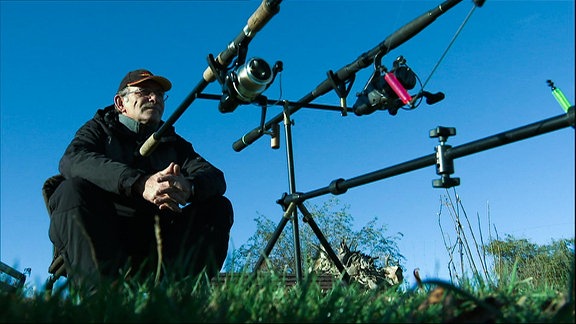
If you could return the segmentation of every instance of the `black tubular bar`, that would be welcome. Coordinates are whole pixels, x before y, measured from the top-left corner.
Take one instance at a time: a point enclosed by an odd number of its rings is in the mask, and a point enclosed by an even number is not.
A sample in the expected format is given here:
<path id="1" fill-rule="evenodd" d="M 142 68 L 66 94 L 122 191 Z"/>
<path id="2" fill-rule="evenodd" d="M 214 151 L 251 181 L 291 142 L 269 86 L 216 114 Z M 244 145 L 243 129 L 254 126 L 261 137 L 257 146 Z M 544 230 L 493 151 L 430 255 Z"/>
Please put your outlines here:
<path id="1" fill-rule="evenodd" d="M 356 72 L 371 65 L 374 61 L 376 55 L 383 56 L 408 40 L 417 34 L 433 22 L 440 16 L 463 0 L 448 0 L 418 17 L 402 27 L 389 36 L 381 43 L 369 51 L 362 54 L 358 59 L 342 68 L 333 74 L 333 78 L 344 83 L 354 77 Z M 297 103 L 290 107 L 290 114 L 293 114 L 306 104 L 334 89 L 332 78 L 327 78 L 312 91 L 299 100 Z M 243 136 L 232 144 L 234 150 L 239 152 L 264 135 L 261 127 L 257 127 Z M 266 131 L 276 124 L 283 120 L 283 114 L 278 114 L 265 123 L 264 127 Z"/>
<path id="2" fill-rule="evenodd" d="M 222 66 L 228 66 L 236 55 L 240 44 L 247 45 L 272 17 L 279 12 L 281 0 L 263 0 L 257 9 L 249 18 L 246 25 L 233 41 L 215 58 L 216 62 Z M 147 156 L 156 148 L 165 132 L 172 127 L 177 120 L 208 85 L 210 83 L 216 80 L 217 76 L 209 65 L 203 73 L 203 77 L 180 105 L 176 109 L 173 113 L 157 131 L 151 135 L 141 147 L 139 153 L 143 156 Z"/>
<path id="3" fill-rule="evenodd" d="M 575 123 L 575 109 L 572 105 L 567 113 L 497 134 L 465 144 L 447 149 L 444 156 L 449 159 L 454 159 L 483 151 L 547 133 L 571 126 L 574 127 Z M 342 179 L 333 180 L 329 186 L 321 188 L 305 193 L 298 193 L 294 195 L 286 196 L 283 203 L 286 204 L 294 203 L 298 204 L 308 199 L 331 193 L 334 194 L 340 194 L 345 193 L 348 189 L 387 178 L 437 164 L 437 159 L 436 154 L 431 154 L 416 159 L 372 172 L 346 180 Z"/>
<path id="4" fill-rule="evenodd" d="M 321 104 L 307 103 L 305 104 L 301 104 L 301 107 L 312 108 L 322 110 L 339 111 L 340 113 L 343 109 L 339 106 Z M 282 100 L 266 99 L 266 104 L 269 105 L 283 106 L 287 105 L 290 107 L 296 104 L 295 103 L 287 100 Z M 198 93 L 197 98 L 202 99 L 221 100 L 222 95 L 211 94 L 203 93 Z M 352 113 L 354 109 L 350 108 L 347 108 L 346 111 Z"/>

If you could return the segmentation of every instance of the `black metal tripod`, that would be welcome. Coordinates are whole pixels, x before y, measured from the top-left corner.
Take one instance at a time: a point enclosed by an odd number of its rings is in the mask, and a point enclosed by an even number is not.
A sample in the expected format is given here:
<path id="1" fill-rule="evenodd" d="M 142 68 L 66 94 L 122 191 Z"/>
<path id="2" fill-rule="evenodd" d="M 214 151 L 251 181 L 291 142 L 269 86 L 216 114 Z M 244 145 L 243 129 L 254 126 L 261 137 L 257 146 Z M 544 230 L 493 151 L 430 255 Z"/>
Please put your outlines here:
<path id="1" fill-rule="evenodd" d="M 329 186 L 302 193 L 296 193 L 294 182 L 289 109 L 284 108 L 284 118 L 286 130 L 287 152 L 289 164 L 289 173 L 291 184 L 291 195 L 285 194 L 279 202 L 285 209 L 284 216 L 258 261 L 254 270 L 256 272 L 270 253 L 280 234 L 290 218 L 297 222 L 296 207 L 303 213 L 305 222 L 309 224 L 339 271 L 344 274 L 343 279 L 349 282 L 350 278 L 341 262 L 329 245 L 319 228 L 303 204 L 304 200 L 327 194 L 343 194 L 350 188 L 376 181 L 429 166 L 436 165 L 436 172 L 442 177 L 433 181 L 433 186 L 448 188 L 459 184 L 459 178 L 450 178 L 453 168 L 452 161 L 454 159 L 540 135 L 570 126 L 574 127 L 576 111 L 573 105 L 568 109 L 566 114 L 546 119 L 455 147 L 444 144 L 448 137 L 455 134 L 455 129 L 440 126 L 430 131 L 430 137 L 439 137 L 440 143 L 436 148 L 436 153 L 425 156 L 349 179 L 334 179 Z M 297 278 L 301 279 L 301 272 L 299 248 L 299 241 L 295 240 L 296 246 Z M 297 228 L 295 227 L 295 238 L 297 238 Z"/>
<path id="2" fill-rule="evenodd" d="M 297 208 L 303 215 L 303 221 L 309 225 L 317 237 L 330 258 L 342 275 L 342 280 L 348 283 L 350 282 L 350 276 L 346 271 L 344 266 L 328 242 L 320 229 L 309 212 L 303 204 L 304 200 L 298 198 L 295 182 L 293 153 L 291 128 L 292 124 L 290 117 L 290 111 L 288 102 L 284 102 L 283 118 L 284 122 L 286 147 L 286 152 L 288 167 L 288 171 L 290 195 L 285 193 L 281 199 L 277 201 L 283 208 L 284 212 L 283 216 L 271 238 L 262 252 L 254 268 L 255 273 L 260 269 L 265 260 L 270 254 L 279 237 L 290 219 L 292 219 L 293 227 L 295 256 L 296 276 L 298 282 L 300 283 L 302 279 L 302 269 L 301 252 Z M 286 202 L 290 199 L 290 203 Z"/>

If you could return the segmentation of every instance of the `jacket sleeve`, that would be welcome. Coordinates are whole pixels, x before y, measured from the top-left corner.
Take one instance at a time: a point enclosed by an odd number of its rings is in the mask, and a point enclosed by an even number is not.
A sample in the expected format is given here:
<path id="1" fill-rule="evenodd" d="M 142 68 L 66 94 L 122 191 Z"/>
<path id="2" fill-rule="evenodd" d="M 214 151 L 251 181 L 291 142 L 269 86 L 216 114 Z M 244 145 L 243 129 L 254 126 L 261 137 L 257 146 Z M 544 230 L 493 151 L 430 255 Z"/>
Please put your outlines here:
<path id="1" fill-rule="evenodd" d="M 116 161 L 105 155 L 106 142 L 109 137 L 103 128 L 94 120 L 90 120 L 81 127 L 76 133 L 60 161 L 59 170 L 66 178 L 77 177 L 85 179 L 93 183 L 104 190 L 109 192 L 126 196 L 131 196 L 132 192 L 132 187 L 135 182 L 144 172 L 141 170 L 129 167 L 127 164 Z"/>
<path id="2" fill-rule="evenodd" d="M 223 195 L 226 191 L 226 185 L 224 173 L 206 160 L 194 150 L 192 144 L 180 138 L 180 144 L 179 146 L 180 154 L 184 154 L 184 160 L 181 169 L 182 174 L 193 184 L 193 195 L 189 198 L 189 202 L 201 201 L 211 197 Z"/>

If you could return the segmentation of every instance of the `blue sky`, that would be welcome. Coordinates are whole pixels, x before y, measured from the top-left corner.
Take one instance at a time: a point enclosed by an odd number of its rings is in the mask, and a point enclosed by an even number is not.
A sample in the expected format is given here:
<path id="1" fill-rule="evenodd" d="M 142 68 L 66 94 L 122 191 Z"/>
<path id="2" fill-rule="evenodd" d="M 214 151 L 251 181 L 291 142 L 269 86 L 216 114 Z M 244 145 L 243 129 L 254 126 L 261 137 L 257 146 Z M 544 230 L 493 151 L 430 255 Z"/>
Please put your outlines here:
<path id="1" fill-rule="evenodd" d="M 57 172 L 58 161 L 78 127 L 93 116 L 96 110 L 110 104 L 119 82 L 127 71 L 144 67 L 173 81 L 164 118 L 168 117 L 200 80 L 210 53 L 217 55 L 237 36 L 261 1 L 1 1 L 0 13 L 1 192 L 0 261 L 21 270 L 32 268 L 30 284 L 43 284 L 53 249 L 47 235 L 49 220 L 41 194 L 43 181 Z M 421 104 L 417 109 L 392 116 L 383 110 L 366 116 L 304 108 L 294 114 L 293 139 L 296 189 L 302 193 L 325 187 L 336 178 L 348 179 L 434 153 L 438 141 L 429 137 L 429 130 L 439 126 L 456 127 L 457 135 L 449 138 L 448 145 L 456 146 L 562 114 L 545 81 L 551 78 L 574 104 L 574 1 L 486 1 L 483 7 L 476 9 L 425 88 L 431 92 L 443 91 L 447 98 L 435 105 Z M 567 128 L 454 160 L 455 176 L 462 180 L 456 189 L 473 224 L 478 216 L 484 236 L 490 228 L 544 245 L 553 239 L 574 238 L 575 202 L 574 129 Z M 336 71 L 357 59 L 409 21 L 438 5 L 440 1 L 311 1 L 290 0 L 282 2 L 279 13 L 259 32 L 249 46 L 248 57 L 259 56 L 271 64 L 281 60 L 285 67 L 281 75 L 282 99 L 297 101 L 325 80 L 328 70 Z M 198 152 L 225 172 L 236 217 L 230 244 L 231 248 L 241 247 L 254 232 L 257 214 L 279 221 L 283 211 L 275 201 L 289 191 L 284 138 L 282 133 L 280 150 L 270 149 L 268 136 L 261 138 L 240 152 L 233 151 L 231 144 L 260 123 L 260 108 L 245 104 L 229 115 L 218 112 L 217 101 L 197 98 L 175 124 L 178 131 L 193 143 Z M 447 191 L 431 187 L 437 176 L 433 166 L 354 188 L 337 197 L 342 205 L 348 205 L 358 227 L 375 217 L 389 228 L 389 234 L 403 233 L 399 248 L 406 258 L 406 269 L 420 268 L 422 276 L 447 279 L 447 255 L 438 221 L 440 201 Z M 401 54 L 422 80 L 426 79 L 473 6 L 472 1 L 462 1 L 415 37 L 383 57 L 382 64 L 388 67 Z M 371 74 L 372 66 L 358 72 L 347 102 L 352 105 Z M 338 96 L 332 91 L 312 102 L 337 106 Z M 444 234 L 456 239 L 445 208 L 442 214 Z M 280 78 L 264 93 L 270 98 L 280 97 Z M 204 93 L 218 94 L 222 88 L 216 81 L 208 86 Z M 330 198 L 329 194 L 306 202 L 318 205 Z M 269 119 L 281 112 L 279 107 L 268 108 Z"/>

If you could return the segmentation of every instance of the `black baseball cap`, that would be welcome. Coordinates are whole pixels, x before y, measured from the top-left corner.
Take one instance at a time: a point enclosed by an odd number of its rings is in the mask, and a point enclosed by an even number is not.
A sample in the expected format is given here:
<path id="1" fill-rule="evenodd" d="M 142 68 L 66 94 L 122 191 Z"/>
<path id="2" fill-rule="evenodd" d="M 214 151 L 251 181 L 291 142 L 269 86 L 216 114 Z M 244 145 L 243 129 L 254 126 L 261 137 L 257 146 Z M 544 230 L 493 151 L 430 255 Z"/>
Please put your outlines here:
<path id="1" fill-rule="evenodd" d="M 153 75 L 150 71 L 143 69 L 139 69 L 127 73 L 127 74 L 122 80 L 119 86 L 118 91 L 120 91 L 128 86 L 134 86 L 144 81 L 151 80 L 156 82 L 162 87 L 164 91 L 170 90 L 172 86 L 171 82 L 167 79 L 161 76 Z"/>

